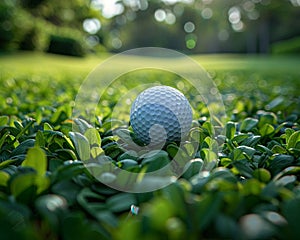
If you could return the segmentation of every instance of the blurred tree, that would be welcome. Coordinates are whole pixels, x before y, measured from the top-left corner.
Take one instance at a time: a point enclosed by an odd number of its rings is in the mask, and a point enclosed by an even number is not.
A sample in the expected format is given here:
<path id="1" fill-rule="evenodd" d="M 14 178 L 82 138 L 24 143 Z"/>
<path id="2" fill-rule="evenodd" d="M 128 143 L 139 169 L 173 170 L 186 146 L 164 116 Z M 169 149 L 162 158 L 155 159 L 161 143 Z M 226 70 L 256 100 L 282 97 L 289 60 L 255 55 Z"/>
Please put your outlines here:
<path id="1" fill-rule="evenodd" d="M 209 0 L 179 1 L 173 1 L 121 0 L 117 4 L 123 4 L 123 11 L 110 19 L 109 33 L 106 36 L 106 43 L 111 49 L 118 50 L 122 50 L 134 47 L 147 46 L 157 46 L 173 48 L 192 53 L 205 52 L 246 52 L 253 53 L 258 52 L 265 53 L 269 52 L 270 44 L 280 39 L 300 35 L 300 22 L 294 20 L 300 17 L 300 8 L 295 6 L 294 0 L 229 0 L 225 1 Z M 293 28 L 289 27 L 293 24 Z"/>
<path id="2" fill-rule="evenodd" d="M 93 17 L 99 18 L 100 14 L 97 12 L 92 10 L 90 6 L 90 0 L 71 0 L 67 1 L 55 0 L 21 0 L 21 6 L 23 7 L 33 15 L 33 16 L 44 19 L 57 26 L 71 27 L 75 27 L 79 30 L 82 30 L 82 24 L 85 19 Z"/>
<path id="3" fill-rule="evenodd" d="M 112 51 L 120 51 L 131 48 L 146 46 L 156 46 L 176 49 L 188 53 L 234 52 L 263 53 L 269 52 L 271 43 L 300 35 L 300 21 L 296 20 L 300 18 L 300 4 L 298 0 L 228 0 L 224 1 L 216 0 L 115 0 L 108 1 L 98 0 L 71 0 L 67 1 L 55 0 L 1 0 L 0 5 L 0 49 L 20 48 L 30 50 L 45 49 L 46 44 L 45 36 L 57 35 L 50 39 L 68 38 L 63 41 L 68 43 L 67 39 L 72 39 L 83 46 L 91 49 L 95 49 L 102 44 Z M 114 12 L 106 12 L 104 2 L 110 6 L 109 10 L 114 10 Z"/>
<path id="4" fill-rule="evenodd" d="M 101 26 L 100 21 L 102 18 L 99 11 L 92 9 L 90 4 L 90 0 L 72 0 L 68 1 L 54 0 L 15 0 L 13 1 L 5 0 L 0 2 L 0 31 L 1 35 L 0 40 L 0 49 L 8 50 L 11 49 L 34 50 L 47 50 L 51 35 L 57 35 L 58 39 L 64 38 L 68 39 L 72 39 L 84 48 L 86 47 L 84 40 L 89 34 L 92 25 L 92 31 L 99 30 Z M 48 37 L 48 41 L 44 39 Z"/>

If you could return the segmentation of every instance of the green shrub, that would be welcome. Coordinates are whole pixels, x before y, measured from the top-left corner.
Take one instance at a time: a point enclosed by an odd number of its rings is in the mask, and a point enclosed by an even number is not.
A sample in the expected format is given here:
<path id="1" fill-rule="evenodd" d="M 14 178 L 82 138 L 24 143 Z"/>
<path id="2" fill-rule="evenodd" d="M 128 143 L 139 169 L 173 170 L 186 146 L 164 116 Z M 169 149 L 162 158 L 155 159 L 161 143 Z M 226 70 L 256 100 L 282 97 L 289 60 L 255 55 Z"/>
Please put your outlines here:
<path id="1" fill-rule="evenodd" d="M 81 57 L 85 55 L 85 50 L 86 52 L 84 45 L 81 40 L 71 36 L 51 35 L 47 52 L 52 53 L 65 55 Z"/>
<path id="2" fill-rule="evenodd" d="M 0 49 L 3 50 L 10 50 L 11 48 L 12 42 L 15 36 L 14 29 L 13 19 L 15 14 L 14 5 L 10 3 L 7 1 L 1 1 L 0 4 Z"/>
<path id="3" fill-rule="evenodd" d="M 44 2 L 46 1 L 44 0 L 22 0 L 21 3 L 21 5 L 25 8 L 32 9 L 30 8 L 35 8 L 40 5 Z"/>
<path id="4" fill-rule="evenodd" d="M 54 24 L 46 20 L 36 16 L 13 2 L 15 1 L 0 1 L 0 50 L 8 51 L 21 50 L 30 50 L 47 51 L 53 53 L 75 56 L 83 56 L 87 48 L 84 43 L 82 34 L 79 30 L 66 28 L 54 25 Z M 36 0 L 34 1 L 29 1 L 23 2 L 26 6 L 32 4 L 38 4 L 44 0 Z"/>
<path id="5" fill-rule="evenodd" d="M 48 45 L 46 36 L 52 31 L 51 24 L 41 19 L 37 19 L 29 13 L 19 7 L 14 5 L 8 1 L 3 1 L 5 2 L 0 3 L 0 22 L 3 24 L 0 24 L 0 50 L 8 51 L 21 49 L 22 50 L 44 50 Z"/>
<path id="6" fill-rule="evenodd" d="M 272 53 L 275 54 L 299 54 L 300 52 L 300 37 L 296 37 L 294 38 L 277 42 L 272 45 Z"/>
<path id="7" fill-rule="evenodd" d="M 42 50 L 45 48 L 45 44 L 44 37 L 46 34 L 45 32 L 41 31 L 40 30 L 37 26 L 35 26 L 26 33 L 21 41 L 19 45 L 19 49 L 24 50 Z"/>

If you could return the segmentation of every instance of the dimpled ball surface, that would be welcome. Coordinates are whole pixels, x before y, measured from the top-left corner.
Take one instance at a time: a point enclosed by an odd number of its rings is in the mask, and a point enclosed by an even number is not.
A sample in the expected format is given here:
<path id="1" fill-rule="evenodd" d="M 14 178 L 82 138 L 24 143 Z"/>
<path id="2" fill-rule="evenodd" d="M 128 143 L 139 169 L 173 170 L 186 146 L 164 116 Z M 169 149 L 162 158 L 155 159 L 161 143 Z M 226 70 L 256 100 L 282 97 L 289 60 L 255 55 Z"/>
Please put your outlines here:
<path id="1" fill-rule="evenodd" d="M 156 86 L 147 89 L 140 93 L 133 103 L 130 112 L 130 119 L 131 125 L 138 139 L 147 144 L 157 144 L 164 142 L 180 141 L 188 132 L 191 126 L 192 120 L 192 109 L 187 99 L 181 92 L 174 88 L 167 86 Z"/>

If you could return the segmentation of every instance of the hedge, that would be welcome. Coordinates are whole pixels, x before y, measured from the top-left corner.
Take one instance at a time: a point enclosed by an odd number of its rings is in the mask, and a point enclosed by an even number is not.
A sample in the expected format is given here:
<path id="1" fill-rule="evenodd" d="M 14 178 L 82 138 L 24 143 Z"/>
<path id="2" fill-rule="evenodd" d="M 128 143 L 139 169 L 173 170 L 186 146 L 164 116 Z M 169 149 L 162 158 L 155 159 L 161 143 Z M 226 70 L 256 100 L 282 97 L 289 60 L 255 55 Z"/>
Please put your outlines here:
<path id="1" fill-rule="evenodd" d="M 292 38 L 290 39 L 277 42 L 272 45 L 272 53 L 275 54 L 299 54 L 300 52 L 300 36 L 298 37 Z"/>

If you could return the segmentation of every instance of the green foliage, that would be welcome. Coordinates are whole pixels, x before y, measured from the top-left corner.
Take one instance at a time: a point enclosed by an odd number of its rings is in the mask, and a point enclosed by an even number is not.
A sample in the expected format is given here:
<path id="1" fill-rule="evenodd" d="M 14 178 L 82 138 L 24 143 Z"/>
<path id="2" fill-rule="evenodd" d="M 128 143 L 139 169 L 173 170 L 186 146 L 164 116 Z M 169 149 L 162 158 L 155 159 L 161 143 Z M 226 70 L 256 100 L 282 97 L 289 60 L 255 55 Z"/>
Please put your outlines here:
<path id="1" fill-rule="evenodd" d="M 135 136 L 128 124 L 128 120 L 112 119 L 111 110 L 115 104 L 128 90 L 144 81 L 155 82 L 160 76 L 170 85 L 184 86 L 183 90 L 188 98 L 193 97 L 193 89 L 177 76 L 153 71 L 131 73 L 132 81 L 117 80 L 113 86 L 113 95 L 106 96 L 110 105 L 100 105 L 99 116 L 90 122 L 82 118 L 72 119 L 72 104 L 82 80 L 76 71 L 58 74 L 49 65 L 47 70 L 56 74 L 16 74 L 13 78 L 4 69 L 0 81 L 3 87 L 0 91 L 0 227 L 2 235 L 12 239 L 172 239 L 270 239 L 297 238 L 299 217 L 300 137 L 299 87 L 297 71 L 280 72 L 275 68 L 272 72 L 256 70 L 254 76 L 250 70 L 233 69 L 215 70 L 213 75 L 223 96 L 228 116 L 222 132 L 214 126 L 204 105 L 194 99 L 191 103 L 195 111 L 193 126 L 183 146 L 171 143 L 159 151 L 144 152 L 131 145 L 130 136 Z M 185 170 L 183 175 L 165 188 L 148 193 L 124 193 L 104 185 L 117 180 L 115 173 L 121 169 L 138 173 L 141 181 L 144 173 L 160 169 L 176 156 L 177 165 Z M 131 179 L 124 179 L 119 184 L 125 186 Z M 85 163 L 90 158 L 94 162 L 86 168 Z M 100 182 L 91 173 L 100 173 Z M 133 206 L 139 207 L 138 213 L 132 211 Z M 102 171 L 112 166 L 114 171 Z M 151 179 L 144 184 L 156 184 Z M 183 165 L 183 160 L 188 160 L 188 164 Z"/>
<path id="2" fill-rule="evenodd" d="M 50 38 L 49 46 L 48 47 L 47 52 L 52 53 L 65 55 L 81 57 L 85 55 L 85 49 L 84 49 L 82 40 L 70 37 L 51 35 Z"/>
<path id="3" fill-rule="evenodd" d="M 66 2 L 58 1 L 39 0 L 31 1 L 2 1 L 0 4 L 0 50 L 29 50 L 46 51 L 59 54 L 74 56 L 83 56 L 87 50 L 87 44 L 83 41 L 87 34 L 83 31 L 82 24 L 83 20 L 90 17 L 99 17 L 99 12 L 98 15 L 93 12 L 85 1 L 70 1 Z"/>
<path id="4" fill-rule="evenodd" d="M 296 55 L 300 53 L 300 37 L 294 37 L 294 38 L 277 42 L 272 45 L 272 53 L 277 54 L 289 54 Z"/>

